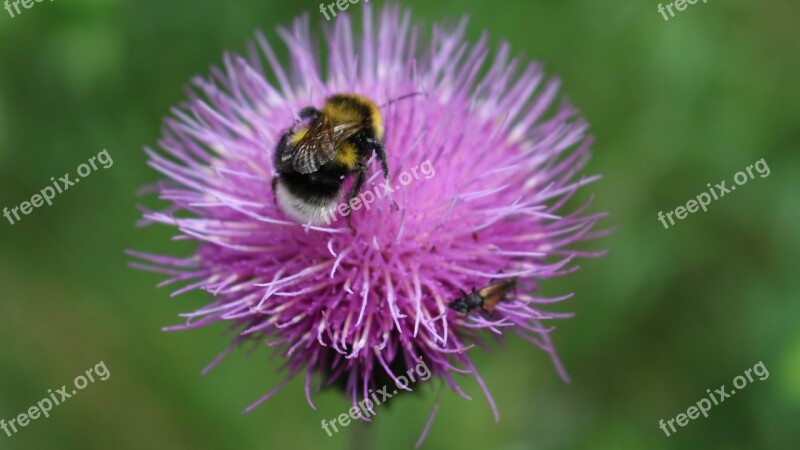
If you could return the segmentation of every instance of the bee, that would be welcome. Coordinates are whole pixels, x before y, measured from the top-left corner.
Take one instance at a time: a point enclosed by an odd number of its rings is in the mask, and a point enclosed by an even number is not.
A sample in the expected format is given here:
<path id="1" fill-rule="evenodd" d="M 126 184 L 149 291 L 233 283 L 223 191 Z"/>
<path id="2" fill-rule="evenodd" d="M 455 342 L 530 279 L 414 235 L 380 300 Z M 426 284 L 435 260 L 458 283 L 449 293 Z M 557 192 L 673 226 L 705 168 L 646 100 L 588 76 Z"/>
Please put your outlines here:
<path id="1" fill-rule="evenodd" d="M 385 149 L 382 140 L 384 136 L 383 119 L 378 106 L 368 98 L 354 94 L 345 93 L 334 95 L 326 99 L 321 109 L 311 106 L 305 107 L 299 112 L 300 124 L 284 132 L 274 151 L 274 162 L 277 172 L 271 183 L 276 202 L 286 214 L 303 223 L 318 225 L 328 222 L 333 215 L 343 195 L 343 185 L 348 177 L 355 176 L 355 181 L 348 195 L 348 201 L 356 196 L 362 188 L 366 178 L 368 161 L 375 153 L 380 162 L 384 178 L 389 181 L 389 171 Z"/>
<path id="2" fill-rule="evenodd" d="M 457 312 L 468 313 L 475 309 L 480 308 L 487 311 L 491 311 L 498 302 L 504 300 L 509 292 L 516 287 L 516 278 L 508 278 L 490 284 L 476 291 L 473 286 L 472 292 L 468 294 L 462 290 L 463 296 L 449 303 L 449 307 Z"/>

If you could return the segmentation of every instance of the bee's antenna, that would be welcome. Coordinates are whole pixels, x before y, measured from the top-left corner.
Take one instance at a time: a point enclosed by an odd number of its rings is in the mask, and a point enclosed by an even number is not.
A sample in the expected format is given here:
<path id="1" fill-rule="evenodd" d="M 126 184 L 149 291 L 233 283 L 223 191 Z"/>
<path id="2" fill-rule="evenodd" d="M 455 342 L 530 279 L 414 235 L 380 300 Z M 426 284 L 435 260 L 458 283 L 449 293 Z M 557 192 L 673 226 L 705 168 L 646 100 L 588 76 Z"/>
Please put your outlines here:
<path id="1" fill-rule="evenodd" d="M 389 105 L 402 100 L 417 96 L 424 96 L 428 95 L 422 92 L 413 92 L 415 93 L 406 94 L 391 100 L 390 100 L 382 105 L 379 106 L 379 108 L 382 108 Z"/>

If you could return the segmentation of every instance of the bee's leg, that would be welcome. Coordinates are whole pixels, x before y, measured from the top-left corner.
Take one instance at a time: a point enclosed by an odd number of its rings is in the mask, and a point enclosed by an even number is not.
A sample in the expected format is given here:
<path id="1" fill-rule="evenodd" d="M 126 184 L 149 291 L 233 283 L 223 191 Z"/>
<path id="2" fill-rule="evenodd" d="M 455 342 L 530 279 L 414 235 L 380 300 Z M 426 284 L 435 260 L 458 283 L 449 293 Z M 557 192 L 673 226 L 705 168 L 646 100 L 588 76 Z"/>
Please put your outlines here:
<path id="1" fill-rule="evenodd" d="M 349 204 L 351 200 L 357 196 L 365 183 L 367 170 L 366 166 L 359 164 L 357 168 L 357 177 L 355 182 L 350 192 L 347 197 L 347 201 Z M 346 217 L 347 225 L 355 235 L 356 231 L 351 222 L 352 210 L 350 210 Z"/>
<path id="2" fill-rule="evenodd" d="M 381 142 L 379 140 L 372 138 L 366 138 L 364 142 L 372 148 L 373 148 L 379 159 L 381 163 L 382 169 L 386 183 L 389 183 L 390 177 L 385 149 Z M 395 200 L 391 198 L 394 209 L 398 211 L 400 210 L 399 206 Z"/>
<path id="3" fill-rule="evenodd" d="M 359 165 L 357 171 L 358 169 L 357 177 L 355 182 L 347 198 L 348 199 L 348 203 L 359 194 L 360 190 L 361 190 L 366 179 L 366 167 L 362 165 Z M 356 234 L 356 229 L 352 226 L 351 218 L 353 213 L 351 209 L 346 217 L 346 221 L 348 226 L 354 235 Z"/>
<path id="4" fill-rule="evenodd" d="M 348 196 L 348 201 L 356 197 L 363 187 L 366 180 L 367 169 L 366 166 L 359 164 L 357 171 L 358 171 L 356 180 Z"/>
<path id="5" fill-rule="evenodd" d="M 354 226 L 352 225 L 351 220 L 352 213 L 346 216 L 346 222 L 352 233 L 354 235 L 356 234 L 356 230 Z"/>
<path id="6" fill-rule="evenodd" d="M 287 152 L 288 145 L 294 130 L 289 129 L 282 135 L 276 148 L 275 151 L 273 164 L 276 171 L 292 170 L 291 157 L 291 152 Z"/>
<path id="7" fill-rule="evenodd" d="M 271 183 L 274 203 L 277 207 L 278 204 L 277 197 L 277 190 L 278 176 L 274 176 Z"/>
<path id="8" fill-rule="evenodd" d="M 380 160 L 385 179 L 388 181 L 390 177 L 385 149 L 381 142 L 379 140 L 372 138 L 366 138 L 365 143 L 373 149 L 377 155 L 379 160 Z"/>

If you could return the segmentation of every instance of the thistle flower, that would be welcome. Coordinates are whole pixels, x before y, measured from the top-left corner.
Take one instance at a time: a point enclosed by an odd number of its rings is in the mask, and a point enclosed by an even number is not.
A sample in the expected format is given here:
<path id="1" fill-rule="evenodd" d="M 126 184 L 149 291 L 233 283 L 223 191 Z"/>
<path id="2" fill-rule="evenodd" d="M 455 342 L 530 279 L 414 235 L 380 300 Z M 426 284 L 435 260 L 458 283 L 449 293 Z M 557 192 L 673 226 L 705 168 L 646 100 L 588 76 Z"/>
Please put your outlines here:
<path id="1" fill-rule="evenodd" d="M 474 46 L 464 42 L 465 22 L 434 27 L 430 42 L 421 45 L 409 12 L 392 5 L 380 11 L 376 23 L 366 4 L 362 37 L 356 38 L 348 15 L 340 15 L 325 32 L 324 58 L 317 53 L 317 42 L 306 17 L 278 31 L 289 52 L 290 68 L 286 69 L 265 37 L 259 33 L 246 58 L 225 54 L 223 69 L 212 69 L 211 76 L 195 78 L 187 101 L 166 120 L 159 151 L 146 149 L 150 165 L 166 177 L 156 190 L 171 205 L 162 211 L 144 210 L 143 221 L 177 227 L 179 238 L 197 241 L 197 252 L 185 258 L 130 252 L 144 261 L 134 266 L 171 275 L 163 284 L 187 283 L 172 295 L 200 289 L 210 293 L 210 303 L 184 315 L 186 322 L 168 330 L 188 330 L 224 321 L 236 334 L 228 348 L 206 370 L 218 362 L 231 348 L 247 340 L 263 341 L 285 360 L 286 379 L 244 411 L 250 410 L 277 392 L 289 379 L 305 373 L 305 396 L 313 408 L 312 393 L 322 385 L 338 383 L 355 405 L 383 380 L 393 380 L 422 359 L 435 377 L 467 399 L 456 375 L 475 376 L 497 418 L 497 408 L 469 355 L 476 344 L 483 348 L 488 336 L 519 335 L 550 355 L 559 374 L 567 380 L 550 337 L 553 321 L 570 316 L 540 309 L 569 297 L 545 298 L 535 294 L 541 281 L 574 271 L 573 259 L 596 254 L 574 250 L 574 243 L 604 234 L 592 229 L 603 214 L 586 214 L 586 206 L 565 212 L 566 203 L 580 187 L 599 178 L 580 176 L 589 156 L 586 124 L 569 104 L 554 105 L 560 83 L 545 78 L 541 66 L 512 59 L 507 44 L 489 61 L 486 34 Z M 324 226 L 298 223 L 277 207 L 270 184 L 274 176 L 273 151 L 283 131 L 292 126 L 301 108 L 321 105 L 329 95 L 352 92 L 381 104 L 410 93 L 425 93 L 382 107 L 392 191 L 349 216 L 351 228 L 343 219 Z M 490 312 L 465 315 L 447 307 L 464 292 L 511 276 L 518 280 L 517 291 Z M 378 164 L 371 164 L 367 188 L 378 187 L 383 177 Z M 431 168 L 424 177 L 400 179 L 425 163 Z"/>

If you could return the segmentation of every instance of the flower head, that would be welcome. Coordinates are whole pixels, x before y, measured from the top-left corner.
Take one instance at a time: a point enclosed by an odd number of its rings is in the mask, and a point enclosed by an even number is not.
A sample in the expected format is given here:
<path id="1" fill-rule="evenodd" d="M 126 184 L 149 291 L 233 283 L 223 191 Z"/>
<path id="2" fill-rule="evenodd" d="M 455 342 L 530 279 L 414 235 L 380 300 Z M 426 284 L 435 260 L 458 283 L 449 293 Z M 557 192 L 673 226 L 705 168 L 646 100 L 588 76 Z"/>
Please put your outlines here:
<path id="1" fill-rule="evenodd" d="M 260 337 L 285 360 L 286 380 L 304 373 L 309 404 L 315 378 L 326 384 L 339 383 L 354 403 L 385 379 L 393 380 L 422 359 L 435 377 L 463 395 L 455 374 L 476 376 L 497 416 L 497 411 L 468 354 L 487 337 L 515 333 L 551 355 L 558 371 L 566 378 L 550 338 L 553 320 L 569 316 L 540 309 L 567 297 L 543 298 L 535 294 L 541 281 L 571 272 L 573 259 L 591 254 L 573 249 L 574 243 L 603 233 L 591 230 L 603 214 L 585 214 L 585 207 L 565 212 L 566 203 L 580 187 L 598 178 L 580 175 L 588 159 L 587 125 L 569 105 L 554 106 L 559 83 L 545 78 L 541 66 L 512 59 L 507 44 L 489 61 L 486 35 L 474 46 L 464 41 L 465 20 L 451 27 L 434 27 L 430 42 L 422 45 L 409 13 L 389 5 L 374 19 L 368 7 L 365 11 L 362 36 L 357 39 L 347 15 L 340 15 L 326 32 L 322 56 L 306 19 L 278 31 L 290 53 L 288 69 L 260 33 L 246 58 L 225 54 L 223 68 L 193 80 L 195 88 L 187 102 L 167 117 L 159 151 L 147 149 L 150 165 L 166 177 L 157 190 L 171 205 L 162 211 L 144 211 L 144 221 L 178 227 L 180 238 L 198 241 L 197 252 L 186 258 L 131 252 L 147 262 L 137 266 L 173 276 L 163 284 L 185 282 L 174 294 L 202 288 L 210 294 L 211 303 L 185 315 L 186 323 L 169 329 L 191 329 L 225 321 L 237 334 L 232 344 Z M 308 105 L 319 107 L 330 95 L 347 92 L 365 96 L 381 107 L 391 182 L 384 187 L 381 166 L 373 159 L 364 190 L 374 193 L 372 204 L 350 211 L 348 219 L 321 225 L 298 223 L 276 204 L 271 184 L 274 176 L 273 153 L 283 132 L 298 121 L 298 112 Z M 447 305 L 467 292 L 512 277 L 518 287 L 489 311 L 459 312 Z M 249 410 L 276 392 L 279 386 L 252 405 Z"/>

